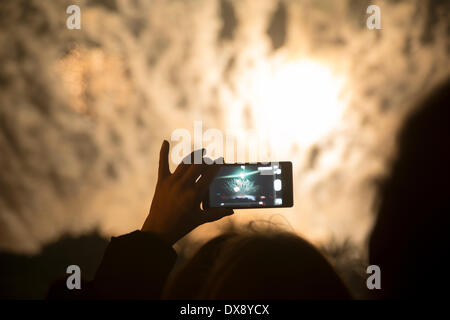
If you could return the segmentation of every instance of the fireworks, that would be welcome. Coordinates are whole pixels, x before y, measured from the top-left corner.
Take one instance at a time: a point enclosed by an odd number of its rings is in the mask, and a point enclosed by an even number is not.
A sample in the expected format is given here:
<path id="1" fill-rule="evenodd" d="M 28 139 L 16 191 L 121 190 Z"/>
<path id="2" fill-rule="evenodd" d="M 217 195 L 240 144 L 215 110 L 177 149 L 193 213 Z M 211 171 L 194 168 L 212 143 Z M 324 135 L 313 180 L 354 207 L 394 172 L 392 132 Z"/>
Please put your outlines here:
<path id="1" fill-rule="evenodd" d="M 227 180 L 225 183 L 225 188 L 231 193 L 235 193 L 239 195 L 245 195 L 254 193 L 258 190 L 258 186 L 254 184 L 254 182 L 246 178 L 234 178 Z"/>

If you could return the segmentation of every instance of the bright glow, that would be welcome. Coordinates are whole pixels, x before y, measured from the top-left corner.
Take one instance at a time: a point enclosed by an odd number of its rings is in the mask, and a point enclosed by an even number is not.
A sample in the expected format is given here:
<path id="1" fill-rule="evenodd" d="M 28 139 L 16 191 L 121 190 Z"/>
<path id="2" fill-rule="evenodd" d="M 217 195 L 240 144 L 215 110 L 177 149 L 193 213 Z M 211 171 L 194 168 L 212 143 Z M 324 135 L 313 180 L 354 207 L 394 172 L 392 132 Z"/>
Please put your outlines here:
<path id="1" fill-rule="evenodd" d="M 276 179 L 275 181 L 274 179 L 274 190 L 276 191 L 280 191 L 281 189 L 281 181 L 280 179 Z"/>
<path id="2" fill-rule="evenodd" d="M 310 145 L 318 140 L 331 130 L 336 124 L 341 116 L 343 104 L 338 100 L 342 85 L 341 81 L 334 76 L 326 66 L 310 60 L 301 60 L 301 61 L 282 64 L 277 66 L 266 64 L 258 67 L 253 79 L 252 108 L 252 115 L 254 119 L 254 127 L 261 134 L 268 136 L 271 146 L 288 147 L 295 143 L 304 146 Z"/>
<path id="3" fill-rule="evenodd" d="M 240 188 L 236 186 L 236 188 L 235 186 L 233 190 L 235 191 L 233 192 L 237 192 L 236 193 L 240 191 Z"/>

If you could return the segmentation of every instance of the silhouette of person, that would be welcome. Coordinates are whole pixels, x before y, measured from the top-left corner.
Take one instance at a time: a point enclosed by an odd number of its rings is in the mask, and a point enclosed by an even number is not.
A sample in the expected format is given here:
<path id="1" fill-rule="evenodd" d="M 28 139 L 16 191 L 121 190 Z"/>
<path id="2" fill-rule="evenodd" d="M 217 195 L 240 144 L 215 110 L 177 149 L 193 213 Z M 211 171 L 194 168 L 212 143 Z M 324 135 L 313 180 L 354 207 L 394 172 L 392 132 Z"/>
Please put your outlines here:
<path id="1" fill-rule="evenodd" d="M 164 285 L 177 257 L 172 245 L 195 228 L 202 224 L 218 220 L 233 213 L 232 209 L 222 208 L 202 210 L 200 204 L 207 190 L 219 167 L 215 165 L 206 165 L 212 160 L 203 158 L 203 164 L 194 164 L 192 160 L 197 158 L 196 153 L 204 154 L 204 149 L 195 151 L 185 158 L 172 174 L 170 171 L 168 159 L 169 153 L 169 141 L 164 141 L 161 148 L 158 176 L 155 193 L 148 216 L 141 229 L 119 237 L 112 237 L 111 241 L 107 248 L 93 281 L 89 282 L 82 282 L 82 290 L 68 290 L 63 280 L 55 282 L 49 290 L 48 299 L 159 299 Z"/>
<path id="2" fill-rule="evenodd" d="M 393 165 L 391 174 L 382 185 L 377 218 L 370 238 L 369 251 L 370 264 L 379 265 L 381 272 L 381 290 L 373 290 L 372 294 L 377 298 L 438 297 L 440 291 L 449 289 L 449 279 L 445 274 L 449 256 L 448 239 L 450 208 L 450 80 L 449 78 L 420 102 L 415 110 L 406 121 L 398 137 L 398 155 Z"/>
<path id="3" fill-rule="evenodd" d="M 218 220 L 233 213 L 232 209 L 222 208 L 205 210 L 201 210 L 201 202 L 212 180 L 217 173 L 218 165 L 205 165 L 212 160 L 204 158 L 204 164 L 189 164 L 184 161 L 171 174 L 168 163 L 169 143 L 165 140 L 161 147 L 157 186 L 149 214 L 143 225 L 141 230 L 117 237 L 113 237 L 106 251 L 93 281 L 83 283 L 81 291 L 67 290 L 64 282 L 57 282 L 50 289 L 48 299 L 159 299 L 177 257 L 172 245 L 201 224 Z M 294 234 L 274 231 L 269 233 L 238 233 L 226 234 L 212 240 L 203 247 L 168 287 L 166 298 L 181 296 L 185 298 L 228 299 L 324 299 L 351 298 L 347 289 L 326 259 L 310 244 Z M 184 291 L 173 290 L 184 286 Z M 195 159 L 195 152 L 189 156 Z M 203 157 L 204 150 L 196 151 L 201 152 Z"/>
<path id="4" fill-rule="evenodd" d="M 202 247 L 198 252 L 174 278 L 166 288 L 164 299 L 261 299 L 266 300 L 285 299 L 350 299 L 352 295 L 327 260 L 309 243 L 293 233 L 271 229 L 273 230 L 236 232 L 225 234 L 215 238 Z"/>

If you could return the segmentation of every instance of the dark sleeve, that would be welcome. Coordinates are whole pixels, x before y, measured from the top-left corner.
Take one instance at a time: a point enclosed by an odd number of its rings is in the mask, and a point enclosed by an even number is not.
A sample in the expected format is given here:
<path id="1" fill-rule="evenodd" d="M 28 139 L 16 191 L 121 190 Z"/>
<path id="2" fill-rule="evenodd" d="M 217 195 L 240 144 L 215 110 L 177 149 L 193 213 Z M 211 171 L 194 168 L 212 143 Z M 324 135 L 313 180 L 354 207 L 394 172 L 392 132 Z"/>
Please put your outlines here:
<path id="1" fill-rule="evenodd" d="M 136 231 L 119 237 L 112 237 L 111 241 L 104 254 L 103 258 L 97 271 L 94 280 L 88 283 L 80 290 L 65 290 L 68 291 L 78 291 L 80 292 L 70 294 L 73 298 L 92 299 L 159 299 L 164 285 L 176 259 L 176 252 L 170 245 L 155 235 L 145 232 Z M 52 297 L 51 290 L 49 296 Z"/>
<path id="2" fill-rule="evenodd" d="M 164 285 L 176 259 L 176 254 L 173 248 L 157 236 L 146 232 L 137 231 L 118 237 L 113 237 L 105 252 L 104 256 L 96 274 L 93 284 L 93 289 L 94 295 L 100 298 L 135 299 L 159 299 Z"/>

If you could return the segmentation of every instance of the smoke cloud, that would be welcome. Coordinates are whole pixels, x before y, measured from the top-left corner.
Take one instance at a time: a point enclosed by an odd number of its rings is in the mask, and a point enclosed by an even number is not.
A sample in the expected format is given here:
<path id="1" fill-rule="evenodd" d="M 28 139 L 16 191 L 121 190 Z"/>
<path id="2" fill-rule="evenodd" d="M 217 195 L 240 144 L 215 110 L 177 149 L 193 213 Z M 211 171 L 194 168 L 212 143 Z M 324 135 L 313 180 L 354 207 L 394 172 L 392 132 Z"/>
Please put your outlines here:
<path id="1" fill-rule="evenodd" d="M 388 172 L 389 161 L 395 154 L 395 136 L 401 121 L 421 95 L 449 73 L 450 52 L 449 3 L 445 1 L 371 1 L 193 0 L 186 1 L 164 0 L 92 0 L 88 1 L 5 0 L 0 5 L 0 249 L 35 253 L 46 243 L 58 239 L 63 233 L 82 234 L 98 228 L 104 235 L 114 235 L 140 228 L 147 214 L 155 184 L 160 143 L 179 127 L 192 131 L 194 120 L 201 120 L 204 128 L 264 131 L 268 127 L 283 132 L 277 138 L 283 147 L 279 156 L 294 163 L 295 208 L 275 211 L 264 210 L 234 215 L 237 222 L 282 215 L 294 229 L 313 241 L 348 238 L 363 245 L 373 219 L 377 180 Z M 73 3 L 81 7 L 81 30 L 68 30 L 66 8 Z M 381 30 L 368 30 L 366 9 L 372 3 L 381 8 Z M 195 233 L 196 238 L 215 231 L 215 226 L 205 226 Z M 328 100 L 318 100 L 336 94 L 340 108 L 328 106 Z M 324 130 L 310 134 L 307 124 Z M 299 76 L 303 72 L 310 72 L 309 81 Z M 317 82 L 319 87 L 301 91 L 306 87 Z M 324 79 L 333 79 L 328 90 Z M 300 100 L 312 91 L 310 100 Z"/>

